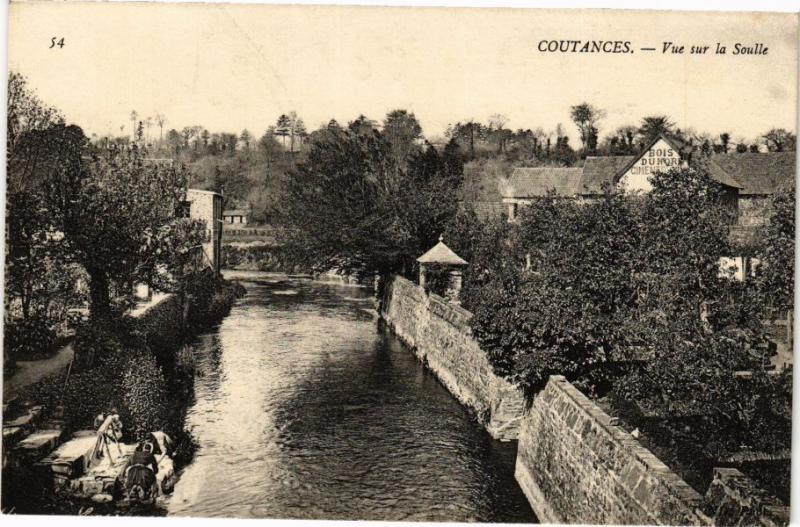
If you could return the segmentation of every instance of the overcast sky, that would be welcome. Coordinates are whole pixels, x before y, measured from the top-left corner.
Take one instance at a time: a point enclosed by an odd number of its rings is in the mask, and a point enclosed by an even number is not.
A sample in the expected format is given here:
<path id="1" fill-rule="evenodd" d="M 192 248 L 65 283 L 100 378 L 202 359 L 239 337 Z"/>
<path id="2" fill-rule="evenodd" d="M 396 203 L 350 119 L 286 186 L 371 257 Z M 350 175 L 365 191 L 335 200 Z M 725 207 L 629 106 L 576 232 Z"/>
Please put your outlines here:
<path id="1" fill-rule="evenodd" d="M 622 124 L 636 124 L 644 115 L 667 114 L 682 127 L 751 138 L 774 126 L 795 130 L 797 67 L 797 15 L 767 14 L 459 9 L 221 5 L 87 4 L 50 2 L 11 4 L 9 25 L 9 67 L 24 74 L 44 101 L 61 109 L 69 121 L 82 126 L 87 133 L 131 133 L 130 112 L 134 109 L 142 116 L 165 114 L 168 128 L 199 124 L 214 132 L 248 129 L 259 137 L 279 114 L 295 110 L 311 130 L 332 118 L 344 123 L 362 113 L 378 121 L 396 107 L 414 111 L 428 137 L 441 135 L 449 123 L 472 118 L 483 122 L 494 112 L 509 116 L 508 127 L 554 129 L 559 122 L 576 138 L 568 108 L 585 100 L 607 111 L 601 124 L 601 136 Z M 634 54 L 541 53 L 537 48 L 541 40 L 630 40 Z M 761 42 L 769 48 L 766 56 L 732 56 L 732 47 L 738 42 L 749 46 Z M 661 55 L 664 40 L 688 47 L 685 55 Z M 705 56 L 688 55 L 689 45 L 711 45 Z M 65 37 L 65 46 L 49 49 L 52 37 Z M 713 55 L 717 41 L 728 47 L 728 55 Z"/>

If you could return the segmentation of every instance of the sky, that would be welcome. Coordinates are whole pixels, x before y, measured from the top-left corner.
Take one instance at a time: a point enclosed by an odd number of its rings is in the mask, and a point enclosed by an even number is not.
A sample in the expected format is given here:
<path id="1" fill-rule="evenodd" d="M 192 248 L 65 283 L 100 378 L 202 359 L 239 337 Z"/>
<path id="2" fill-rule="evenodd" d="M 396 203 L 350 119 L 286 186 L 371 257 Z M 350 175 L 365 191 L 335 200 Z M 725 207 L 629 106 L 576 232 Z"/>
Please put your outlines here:
<path id="1" fill-rule="evenodd" d="M 560 122 L 575 140 L 577 136 L 569 116 L 569 107 L 585 100 L 607 112 L 600 124 L 601 137 L 621 125 L 636 124 L 646 115 L 667 114 L 683 128 L 754 138 L 773 126 L 796 130 L 798 16 L 787 14 L 644 12 L 640 11 L 232 5 L 27 2 L 9 6 L 8 67 L 25 75 L 42 100 L 60 109 L 69 122 L 82 126 L 87 134 L 131 133 L 131 110 L 142 116 L 166 115 L 166 129 L 200 124 L 213 132 L 249 130 L 259 137 L 281 113 L 296 112 L 311 130 L 333 118 L 344 123 L 362 114 L 379 121 L 393 108 L 414 111 L 427 137 L 441 136 L 450 123 L 472 119 L 485 122 L 492 113 L 508 116 L 508 127 L 553 130 Z M 538 50 L 541 40 L 630 40 L 633 54 L 549 53 Z M 731 55 L 734 43 L 768 46 L 767 55 Z M 664 41 L 686 46 L 685 54 L 661 54 Z M 710 45 L 706 55 L 689 55 L 691 45 Z M 728 55 L 713 54 L 717 41 L 728 47 Z M 53 37 L 64 38 L 64 47 L 50 47 Z"/>

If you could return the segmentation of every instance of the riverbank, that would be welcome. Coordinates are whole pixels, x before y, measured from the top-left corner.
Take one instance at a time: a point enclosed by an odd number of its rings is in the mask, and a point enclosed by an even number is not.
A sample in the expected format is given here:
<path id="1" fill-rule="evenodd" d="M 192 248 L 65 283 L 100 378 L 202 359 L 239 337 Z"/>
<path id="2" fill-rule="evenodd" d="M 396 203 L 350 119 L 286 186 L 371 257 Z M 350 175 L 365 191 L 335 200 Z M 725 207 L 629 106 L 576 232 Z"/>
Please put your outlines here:
<path id="1" fill-rule="evenodd" d="M 67 378 L 60 370 L 21 390 L 16 402 L 20 412 L 31 414 L 35 408 L 35 418 L 28 419 L 12 436 L 4 426 L 4 450 L 3 483 L 2 509 L 21 513 L 37 512 L 74 514 L 88 503 L 53 494 L 53 474 L 45 476 L 32 465 L 77 431 L 92 430 L 94 417 L 115 408 L 123 423 L 123 442 L 135 441 L 140 435 L 161 429 L 177 441 L 173 456 L 177 466 L 191 458 L 194 449 L 192 437 L 184 431 L 183 420 L 194 380 L 194 371 L 191 350 L 186 347 L 187 340 L 203 327 L 220 322 L 242 291 L 236 283 L 209 282 L 184 305 L 173 295 L 162 296 L 111 326 L 85 327 L 78 332 L 75 343 L 75 361 Z M 33 449 L 20 449 L 14 445 L 33 436 L 39 430 L 49 431 L 45 442 Z M 10 416 L 4 414 L 4 425 Z"/>

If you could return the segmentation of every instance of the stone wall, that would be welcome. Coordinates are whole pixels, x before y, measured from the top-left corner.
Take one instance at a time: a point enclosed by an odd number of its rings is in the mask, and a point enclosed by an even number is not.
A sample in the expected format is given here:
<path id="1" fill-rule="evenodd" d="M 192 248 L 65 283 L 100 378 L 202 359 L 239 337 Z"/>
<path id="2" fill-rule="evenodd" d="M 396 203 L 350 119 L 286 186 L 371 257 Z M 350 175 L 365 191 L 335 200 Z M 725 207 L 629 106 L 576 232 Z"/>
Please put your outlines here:
<path id="1" fill-rule="evenodd" d="M 739 196 L 738 203 L 738 212 L 737 225 L 744 227 L 755 227 L 762 226 L 767 224 L 772 213 L 771 202 L 769 198 L 765 196 L 755 195 L 749 195 L 745 196 Z"/>
<path id="2" fill-rule="evenodd" d="M 544 523 L 627 524 L 660 525 L 706 525 L 712 522 L 701 512 L 703 498 L 650 452 L 644 448 L 629 434 L 614 424 L 613 420 L 561 376 L 553 376 L 537 396 L 521 424 L 516 469 L 516 477 L 538 517 Z"/>
<path id="3" fill-rule="evenodd" d="M 524 397 L 520 389 L 494 374 L 486 355 L 479 347 L 471 334 L 469 323 L 472 314 L 461 307 L 449 303 L 435 294 L 427 295 L 422 288 L 401 277 L 394 277 L 388 284 L 382 307 L 382 317 L 399 338 L 404 341 L 461 403 L 473 409 L 490 434 L 497 439 L 506 440 L 516 439 L 524 407 Z"/>
<path id="4" fill-rule="evenodd" d="M 790 509 L 761 489 L 749 478 L 734 468 L 714 468 L 714 478 L 706 494 L 706 501 L 714 516 L 716 525 L 735 526 L 763 526 L 774 527 L 788 525 L 790 517 Z"/>

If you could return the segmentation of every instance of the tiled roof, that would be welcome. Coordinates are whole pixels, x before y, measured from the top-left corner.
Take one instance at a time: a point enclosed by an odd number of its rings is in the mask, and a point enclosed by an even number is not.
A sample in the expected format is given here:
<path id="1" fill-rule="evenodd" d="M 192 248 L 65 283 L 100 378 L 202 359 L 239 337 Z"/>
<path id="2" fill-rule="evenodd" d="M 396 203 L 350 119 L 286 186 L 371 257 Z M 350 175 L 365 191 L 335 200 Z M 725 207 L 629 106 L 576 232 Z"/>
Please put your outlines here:
<path id="1" fill-rule="evenodd" d="M 498 201 L 473 201 L 469 203 L 478 217 L 483 220 L 496 218 L 502 215 L 506 211 L 506 206 Z"/>
<path id="2" fill-rule="evenodd" d="M 583 169 L 583 176 L 580 185 L 580 194 L 597 194 L 602 193 L 604 184 L 612 185 L 616 183 L 616 178 L 622 170 L 639 156 L 606 156 L 602 157 L 587 157 Z"/>
<path id="3" fill-rule="evenodd" d="M 424 264 L 432 264 L 463 265 L 467 265 L 467 262 L 456 254 L 450 248 L 446 246 L 440 238 L 439 243 L 416 260 L 418 262 Z"/>
<path id="4" fill-rule="evenodd" d="M 582 168 L 546 167 L 536 168 L 515 168 L 503 193 L 503 197 L 525 198 L 546 196 L 551 191 L 555 191 L 555 195 L 567 197 L 575 195 L 579 191 L 582 172 Z"/>
<path id="5" fill-rule="evenodd" d="M 779 152 L 749 153 L 716 154 L 710 157 L 711 161 L 741 184 L 740 194 L 746 195 L 761 194 L 773 194 L 782 183 L 795 180 L 796 162 L 795 152 Z"/>
<path id="6" fill-rule="evenodd" d="M 742 190 L 743 186 L 731 176 L 728 172 L 723 169 L 710 157 L 706 165 L 709 175 L 716 181 L 730 187 Z"/>
<path id="7" fill-rule="evenodd" d="M 230 209 L 232 210 L 227 210 L 223 211 L 223 216 L 245 216 L 249 215 L 250 211 L 249 210 L 239 209 Z"/>

